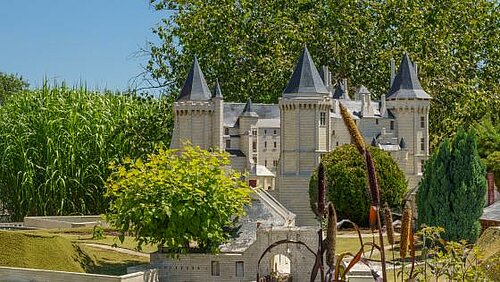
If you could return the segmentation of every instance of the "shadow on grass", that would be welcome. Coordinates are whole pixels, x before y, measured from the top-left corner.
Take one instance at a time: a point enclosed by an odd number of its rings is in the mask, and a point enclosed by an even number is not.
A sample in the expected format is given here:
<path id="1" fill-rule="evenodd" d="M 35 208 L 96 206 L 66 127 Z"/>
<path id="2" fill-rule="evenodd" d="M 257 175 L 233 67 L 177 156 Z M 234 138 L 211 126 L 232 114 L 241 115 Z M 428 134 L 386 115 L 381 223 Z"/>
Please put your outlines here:
<path id="1" fill-rule="evenodd" d="M 110 255 L 116 258 L 123 255 L 109 252 L 98 251 L 94 253 L 87 251 L 87 248 L 83 248 L 75 243 L 75 256 L 72 258 L 79 263 L 86 273 L 109 275 L 118 276 L 127 274 L 127 268 L 132 266 L 136 266 L 141 265 L 146 263 L 138 260 L 128 259 L 115 259 L 108 257 Z"/>

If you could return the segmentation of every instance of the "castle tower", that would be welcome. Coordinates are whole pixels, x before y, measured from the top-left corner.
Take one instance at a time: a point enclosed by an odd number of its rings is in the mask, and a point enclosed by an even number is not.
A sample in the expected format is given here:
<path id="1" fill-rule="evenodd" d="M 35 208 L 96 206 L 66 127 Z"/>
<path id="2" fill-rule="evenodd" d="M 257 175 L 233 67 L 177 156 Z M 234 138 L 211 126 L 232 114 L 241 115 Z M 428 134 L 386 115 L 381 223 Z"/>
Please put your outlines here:
<path id="1" fill-rule="evenodd" d="M 174 130 L 171 145 L 172 148 L 180 148 L 187 141 L 204 149 L 215 148 L 215 147 L 222 148 L 222 127 L 221 123 L 222 119 L 222 96 L 219 89 L 219 96 L 212 97 L 196 57 L 195 58 L 187 78 L 178 98 L 173 106 L 174 116 Z"/>
<path id="2" fill-rule="evenodd" d="M 214 105 L 213 119 L 212 138 L 212 146 L 219 149 L 221 152 L 224 148 L 223 139 L 224 130 L 223 125 L 223 97 L 222 93 L 218 79 L 217 78 L 214 90 L 214 94 L 212 98 L 212 101 Z"/>
<path id="3" fill-rule="evenodd" d="M 243 112 L 239 116 L 238 121 L 240 140 L 240 149 L 247 157 L 247 163 L 246 167 L 251 169 L 252 165 L 257 165 L 258 150 L 257 133 L 256 126 L 259 116 L 254 110 L 250 98 L 249 98 L 245 106 Z"/>
<path id="4" fill-rule="evenodd" d="M 304 48 L 290 80 L 279 101 L 281 129 L 280 161 L 278 171 L 278 195 L 280 202 L 297 215 L 296 220 L 298 225 L 318 225 L 310 208 L 308 190 L 310 178 L 313 170 L 318 166 L 322 154 L 326 153 L 330 147 L 330 110 L 332 106 L 328 91 L 321 78 L 306 47 Z"/>
<path id="5" fill-rule="evenodd" d="M 397 122 L 395 130 L 397 136 L 408 152 L 407 162 L 405 173 L 408 177 L 409 187 L 412 188 L 417 185 L 423 170 L 423 165 L 429 156 L 429 135 L 428 122 L 430 102 L 431 98 L 421 87 L 417 74 L 416 67 L 411 61 L 407 53 L 405 53 L 401 62 L 397 73 L 392 82 L 391 87 L 386 97 L 386 106 L 393 114 Z"/>

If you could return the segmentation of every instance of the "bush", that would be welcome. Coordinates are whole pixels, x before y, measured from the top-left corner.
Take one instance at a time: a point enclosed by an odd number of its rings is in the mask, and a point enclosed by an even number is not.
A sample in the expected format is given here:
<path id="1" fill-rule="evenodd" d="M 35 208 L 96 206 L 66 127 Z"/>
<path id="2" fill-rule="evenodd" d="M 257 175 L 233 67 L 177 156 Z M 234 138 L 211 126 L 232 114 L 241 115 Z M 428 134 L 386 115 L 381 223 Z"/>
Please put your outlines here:
<path id="1" fill-rule="evenodd" d="M 0 201 L 10 213 L 12 220 L 20 220 L 27 215 L 49 215 L 96 214 L 105 212 L 108 206 L 108 201 L 104 196 L 105 191 L 104 184 L 110 172 L 108 165 L 111 160 L 118 160 L 126 156 L 138 157 L 154 150 L 155 144 L 162 141 L 169 142 L 168 128 L 152 119 L 144 120 L 143 116 L 149 117 L 163 105 L 161 100 L 153 99 L 140 99 L 136 97 L 106 93 L 98 93 L 82 89 L 69 89 L 65 87 L 46 87 L 32 91 L 26 90 L 10 97 L 0 109 Z M 156 113 L 168 120 L 171 111 Z M 146 135 L 152 132 L 157 134 Z"/>
<path id="2" fill-rule="evenodd" d="M 444 239 L 454 241 L 466 240 L 470 243 L 474 243 L 479 236 L 481 228 L 479 218 L 482 214 L 485 202 L 486 184 L 486 170 L 478 155 L 475 134 L 466 132 L 461 129 L 450 143 L 449 139 L 444 140 L 426 164 L 423 177 L 419 184 L 417 193 L 418 225 L 439 226 L 445 228 Z"/>
<path id="3" fill-rule="evenodd" d="M 325 167 L 325 171 L 327 199 L 335 205 L 339 219 L 349 219 L 365 227 L 368 223 L 368 219 L 370 203 L 370 197 L 368 187 L 368 181 L 365 168 L 365 161 L 354 145 L 344 145 L 323 156 L 322 161 Z M 368 147 L 371 153 L 375 162 L 382 203 L 387 202 L 390 207 L 400 209 L 402 200 L 404 195 L 407 190 L 407 183 L 404 174 L 389 154 L 379 149 L 372 147 Z M 310 181 L 309 190 L 310 194 L 311 206 L 316 201 L 317 189 L 317 171 L 314 171 Z"/>
<path id="4" fill-rule="evenodd" d="M 172 253 L 184 253 L 190 250 L 189 243 L 196 243 L 198 251 L 216 252 L 220 244 L 234 236 L 236 218 L 244 213 L 244 205 L 250 203 L 249 194 L 251 190 L 243 180 L 240 173 L 226 169 L 229 164 L 229 157 L 227 153 L 211 152 L 203 150 L 198 147 L 184 146 L 182 151 L 171 149 L 160 149 L 158 153 L 149 155 L 144 163 L 140 158 L 134 161 L 127 159 L 120 165 L 113 165 L 113 172 L 108 180 L 108 195 L 112 200 L 107 220 L 123 233 L 130 233 L 135 236 L 140 246 L 144 243 L 164 246 Z"/>

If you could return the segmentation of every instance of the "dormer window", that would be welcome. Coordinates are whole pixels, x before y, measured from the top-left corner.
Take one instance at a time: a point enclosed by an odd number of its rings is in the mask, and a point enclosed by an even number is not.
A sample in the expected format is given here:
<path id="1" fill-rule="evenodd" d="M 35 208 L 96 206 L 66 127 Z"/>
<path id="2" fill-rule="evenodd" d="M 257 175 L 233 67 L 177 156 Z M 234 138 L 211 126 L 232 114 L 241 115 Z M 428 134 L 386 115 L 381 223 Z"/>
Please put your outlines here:
<path id="1" fill-rule="evenodd" d="M 224 130 L 224 134 L 227 135 L 229 135 L 229 128 L 226 127 Z"/>

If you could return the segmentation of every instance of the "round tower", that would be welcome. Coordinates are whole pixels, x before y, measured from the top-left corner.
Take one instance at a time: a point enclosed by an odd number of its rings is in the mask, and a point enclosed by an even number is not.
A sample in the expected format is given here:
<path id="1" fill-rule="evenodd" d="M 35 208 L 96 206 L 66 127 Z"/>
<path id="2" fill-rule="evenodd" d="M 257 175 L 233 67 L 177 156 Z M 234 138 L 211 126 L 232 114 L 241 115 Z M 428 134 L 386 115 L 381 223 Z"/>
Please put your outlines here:
<path id="1" fill-rule="evenodd" d="M 330 128 L 330 110 L 332 106 L 329 93 L 320 76 L 306 47 L 304 47 L 291 78 L 279 102 L 281 131 L 281 149 L 278 180 L 279 197 L 280 201 L 297 216 L 297 225 L 318 225 L 310 208 L 308 188 L 312 172 L 319 164 L 322 155 L 328 151 L 330 140 L 329 136 Z"/>
<path id="2" fill-rule="evenodd" d="M 397 73 L 392 81 L 391 87 L 386 97 L 386 107 L 394 116 L 396 121 L 395 130 L 397 136 L 399 140 L 404 140 L 404 145 L 408 153 L 407 163 L 406 168 L 405 174 L 409 176 L 409 187 L 412 188 L 417 185 L 423 170 L 423 165 L 429 156 L 429 123 L 428 121 L 431 97 L 422 88 L 417 75 L 416 67 L 411 61 L 407 53 L 405 53 L 401 62 Z"/>

